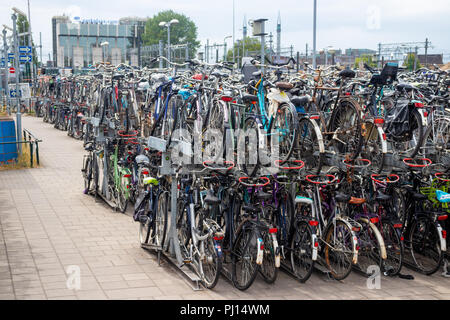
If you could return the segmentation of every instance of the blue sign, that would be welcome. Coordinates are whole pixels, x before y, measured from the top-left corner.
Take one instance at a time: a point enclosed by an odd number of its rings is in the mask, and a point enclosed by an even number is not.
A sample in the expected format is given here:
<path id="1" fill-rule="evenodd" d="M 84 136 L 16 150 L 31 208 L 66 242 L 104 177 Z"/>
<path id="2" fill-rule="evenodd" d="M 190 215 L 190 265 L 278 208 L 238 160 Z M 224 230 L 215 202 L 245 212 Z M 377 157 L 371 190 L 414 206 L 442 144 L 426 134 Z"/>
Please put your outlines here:
<path id="1" fill-rule="evenodd" d="M 10 89 L 10 97 L 12 98 L 16 98 L 17 96 L 17 91 L 14 89 Z M 19 91 L 19 95 L 20 97 L 20 93 Z"/>
<path id="2" fill-rule="evenodd" d="M 3 57 L 1 60 L 0 66 L 1 64 L 1 67 L 5 67 L 6 63 L 5 64 L 5 60 Z"/>
<path id="3" fill-rule="evenodd" d="M 19 46 L 19 53 L 31 53 L 32 51 L 32 47 L 30 46 Z"/>
<path id="4" fill-rule="evenodd" d="M 19 61 L 22 63 L 31 62 L 32 60 L 32 56 L 30 55 L 20 55 L 19 57 Z"/>

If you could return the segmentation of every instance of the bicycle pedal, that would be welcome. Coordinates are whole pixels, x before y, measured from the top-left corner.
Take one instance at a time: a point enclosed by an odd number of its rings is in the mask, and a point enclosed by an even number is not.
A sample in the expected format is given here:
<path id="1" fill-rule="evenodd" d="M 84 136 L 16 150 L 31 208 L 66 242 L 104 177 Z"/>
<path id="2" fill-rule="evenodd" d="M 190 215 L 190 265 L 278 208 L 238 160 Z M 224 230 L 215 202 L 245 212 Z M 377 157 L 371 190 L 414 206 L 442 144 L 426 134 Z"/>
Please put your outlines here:
<path id="1" fill-rule="evenodd" d="M 183 260 L 183 265 L 187 264 L 191 264 L 192 262 L 192 260 Z"/>

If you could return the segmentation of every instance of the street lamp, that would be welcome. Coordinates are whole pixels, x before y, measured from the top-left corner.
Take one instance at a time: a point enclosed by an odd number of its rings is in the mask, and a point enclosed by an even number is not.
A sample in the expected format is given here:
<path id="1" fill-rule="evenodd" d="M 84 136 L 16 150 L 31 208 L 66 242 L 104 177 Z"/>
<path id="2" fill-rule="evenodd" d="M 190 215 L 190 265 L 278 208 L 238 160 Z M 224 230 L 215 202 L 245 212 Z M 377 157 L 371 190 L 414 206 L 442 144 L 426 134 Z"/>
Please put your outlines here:
<path id="1" fill-rule="evenodd" d="M 226 39 L 232 38 L 232 36 L 226 36 L 224 39 L 224 57 L 223 61 L 227 61 L 227 53 L 226 49 L 227 45 L 226 43 Z"/>
<path id="2" fill-rule="evenodd" d="M 25 17 L 27 16 L 24 12 L 19 9 L 15 7 L 13 7 L 12 10 L 19 15 L 21 15 Z"/>
<path id="3" fill-rule="evenodd" d="M 167 27 L 168 31 L 168 43 L 167 48 L 168 46 L 168 52 L 167 56 L 170 63 L 171 59 L 170 44 L 170 25 L 179 23 L 180 22 L 176 19 L 172 19 L 172 20 L 168 22 L 162 21 L 159 24 L 160 27 Z"/>

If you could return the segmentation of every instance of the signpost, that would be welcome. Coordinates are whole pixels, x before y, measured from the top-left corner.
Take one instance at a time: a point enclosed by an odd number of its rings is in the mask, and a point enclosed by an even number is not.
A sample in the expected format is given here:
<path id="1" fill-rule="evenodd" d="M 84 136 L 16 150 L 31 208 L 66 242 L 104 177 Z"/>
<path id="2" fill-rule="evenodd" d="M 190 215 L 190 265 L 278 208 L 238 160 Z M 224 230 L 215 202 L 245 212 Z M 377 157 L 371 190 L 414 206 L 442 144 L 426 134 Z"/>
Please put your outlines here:
<path id="1" fill-rule="evenodd" d="M 19 62 L 24 63 L 31 62 L 32 60 L 32 55 L 20 55 L 19 58 Z"/>
<path id="2" fill-rule="evenodd" d="M 22 54 L 31 54 L 32 50 L 31 46 L 19 46 L 19 53 Z"/>

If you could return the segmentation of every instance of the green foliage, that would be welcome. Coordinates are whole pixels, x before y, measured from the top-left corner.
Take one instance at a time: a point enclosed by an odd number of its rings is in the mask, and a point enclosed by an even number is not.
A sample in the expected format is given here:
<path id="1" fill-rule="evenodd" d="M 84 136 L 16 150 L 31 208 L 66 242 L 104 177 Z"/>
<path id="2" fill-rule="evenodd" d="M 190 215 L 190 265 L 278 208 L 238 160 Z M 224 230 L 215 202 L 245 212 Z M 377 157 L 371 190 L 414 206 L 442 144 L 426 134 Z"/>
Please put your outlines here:
<path id="1" fill-rule="evenodd" d="M 167 27 L 158 26 L 161 21 L 168 22 L 176 18 L 180 23 L 170 25 L 170 45 L 183 44 L 189 43 L 190 47 L 189 50 L 189 54 L 191 57 L 195 55 L 196 51 L 200 45 L 200 43 L 197 39 L 197 27 L 191 19 L 183 14 L 177 13 L 171 10 L 165 10 L 148 19 L 145 28 L 145 33 L 142 35 L 143 45 L 151 45 L 158 44 L 160 39 L 167 45 L 168 31 Z"/>
<path id="2" fill-rule="evenodd" d="M 259 53 L 261 49 L 261 44 L 259 38 L 247 37 L 243 40 L 241 39 L 236 41 L 234 49 L 235 53 L 235 57 L 241 57 L 250 52 L 255 52 Z M 233 50 L 232 48 L 228 50 L 227 55 L 227 61 L 232 61 L 233 55 Z M 244 47 L 244 55 L 243 52 L 243 45 Z M 267 45 L 266 48 L 267 50 Z"/>
<path id="3" fill-rule="evenodd" d="M 365 54 L 355 59 L 355 63 L 354 67 L 357 68 L 359 67 L 361 61 L 363 65 L 365 63 L 371 67 L 375 68 L 377 67 L 377 63 L 373 60 L 373 57 L 374 56 Z"/>
<path id="4" fill-rule="evenodd" d="M 410 53 L 405 60 L 403 66 L 408 67 L 406 68 L 410 71 L 413 71 L 414 69 L 414 62 L 416 57 L 414 53 Z M 422 66 L 417 58 L 416 66 L 416 70 L 421 68 Z"/>

